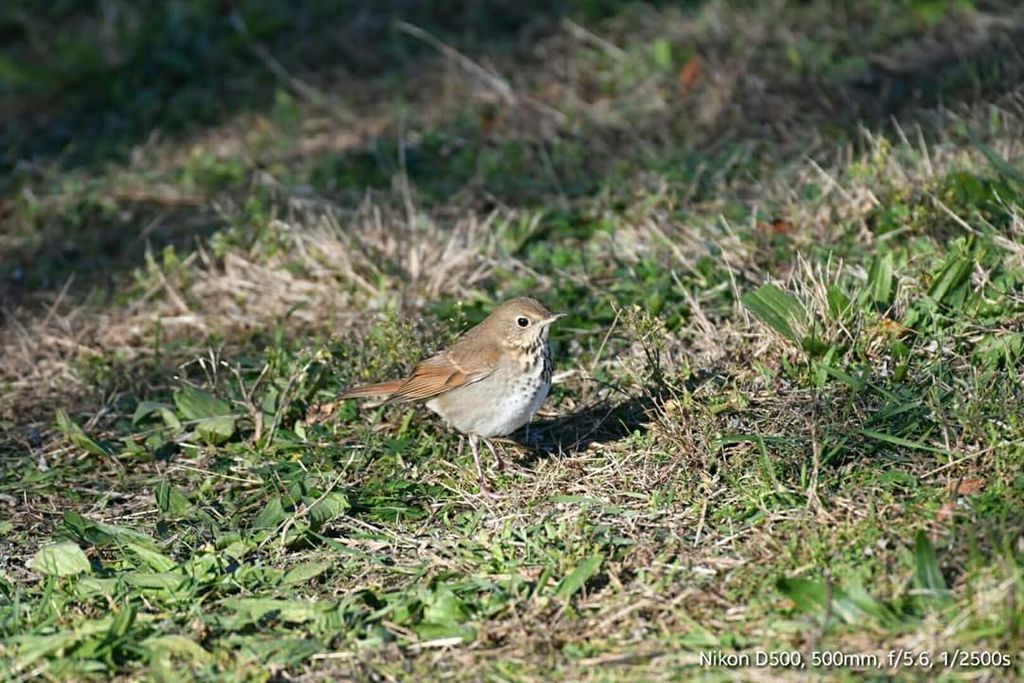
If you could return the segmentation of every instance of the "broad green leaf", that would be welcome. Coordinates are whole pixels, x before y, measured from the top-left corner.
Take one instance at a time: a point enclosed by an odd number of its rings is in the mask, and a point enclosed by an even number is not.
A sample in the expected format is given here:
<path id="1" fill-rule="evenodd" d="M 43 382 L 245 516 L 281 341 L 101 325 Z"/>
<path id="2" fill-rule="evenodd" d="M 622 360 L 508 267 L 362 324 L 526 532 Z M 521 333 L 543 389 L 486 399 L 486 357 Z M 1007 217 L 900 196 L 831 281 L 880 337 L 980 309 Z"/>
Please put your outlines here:
<path id="1" fill-rule="evenodd" d="M 413 627 L 418 636 L 426 640 L 433 640 L 445 638 L 459 638 L 464 642 L 472 642 L 476 636 L 475 630 L 466 624 L 468 617 L 464 604 L 450 587 L 440 583 L 430 591 L 424 590 L 420 598 L 423 604 L 423 616 Z"/>
<path id="2" fill-rule="evenodd" d="M 311 656 L 321 651 L 323 647 L 314 640 L 310 639 L 277 637 L 266 640 L 258 640 L 248 637 L 240 644 L 240 649 L 244 652 L 250 653 L 265 665 L 271 665 L 283 667 L 291 667 L 307 662 Z"/>
<path id="3" fill-rule="evenodd" d="M 183 561 L 181 569 L 185 575 L 189 576 L 191 580 L 197 583 L 211 583 L 221 577 L 223 558 L 216 553 L 204 552 L 205 553 L 195 554 Z"/>
<path id="4" fill-rule="evenodd" d="M 815 333 L 804 337 L 800 344 L 801 348 L 805 351 L 812 357 L 817 358 L 826 355 L 833 347 L 819 338 Z"/>
<path id="5" fill-rule="evenodd" d="M 141 544 L 130 542 L 125 545 L 133 553 L 149 568 L 157 572 L 167 572 L 173 570 L 178 566 L 176 562 L 159 552 L 151 548 Z"/>
<path id="6" fill-rule="evenodd" d="M 187 516 L 193 509 L 193 505 L 186 496 L 165 481 L 160 481 L 155 488 L 155 497 L 158 508 L 162 514 L 178 518 Z"/>
<path id="7" fill-rule="evenodd" d="M 174 412 L 172 406 L 160 402 L 144 401 L 139 403 L 132 417 L 132 424 L 136 425 L 144 419 L 155 413 L 159 415 L 166 425 L 171 428 L 177 430 L 181 430 L 181 423 L 177 416 Z"/>
<path id="8" fill-rule="evenodd" d="M 90 575 L 86 575 L 78 578 L 75 585 L 75 595 L 79 598 L 89 598 L 96 597 L 111 598 L 114 594 L 118 587 L 119 578 L 101 578 Z"/>
<path id="9" fill-rule="evenodd" d="M 295 519 L 293 523 L 288 526 L 283 536 L 283 542 L 286 547 L 294 547 L 307 544 L 307 533 L 311 530 L 311 525 L 305 517 L 300 517 Z"/>
<path id="10" fill-rule="evenodd" d="M 654 62 L 657 67 L 662 70 L 668 70 L 672 68 L 673 62 L 671 42 L 663 38 L 657 38 L 651 44 L 651 51 Z"/>
<path id="11" fill-rule="evenodd" d="M 891 618 L 891 613 L 871 596 L 857 583 L 850 592 L 833 585 L 831 592 L 823 582 L 800 578 L 782 578 L 777 583 L 777 588 L 796 605 L 798 610 L 822 616 L 831 613 L 847 624 L 860 625 L 873 621 L 886 620 Z"/>
<path id="12" fill-rule="evenodd" d="M 205 664 L 209 662 L 212 656 L 202 646 L 186 636 L 175 634 L 168 634 L 150 637 L 142 642 L 142 647 L 150 652 L 151 656 L 158 657 L 165 657 L 177 659 L 183 659 L 194 663 Z"/>
<path id="13" fill-rule="evenodd" d="M 425 594 L 423 598 L 424 604 L 423 621 L 436 624 L 458 624 L 464 622 L 467 618 L 463 603 L 449 586 L 441 584 Z"/>
<path id="14" fill-rule="evenodd" d="M 269 614 L 273 614 L 282 621 L 294 623 L 306 622 L 316 616 L 318 610 L 317 603 L 294 600 L 285 600 L 269 598 L 229 598 L 223 603 L 226 607 L 233 610 L 250 623 L 258 621 Z"/>
<path id="15" fill-rule="evenodd" d="M 106 546 L 115 541 L 126 543 L 131 542 L 153 548 L 157 547 L 155 541 L 149 536 L 135 530 L 86 519 L 77 512 L 65 512 L 63 519 L 64 527 L 70 535 L 83 544 L 95 546 Z"/>
<path id="16" fill-rule="evenodd" d="M 311 580 L 327 571 L 333 566 L 333 562 L 323 561 L 318 562 L 310 562 L 297 565 L 286 572 L 282 579 L 282 585 L 289 586 L 308 583 Z"/>
<path id="17" fill-rule="evenodd" d="M 845 594 L 850 601 L 858 606 L 861 611 L 873 618 L 879 623 L 885 625 L 893 625 L 901 621 L 891 609 L 868 593 L 858 579 L 845 589 Z"/>
<path id="18" fill-rule="evenodd" d="M 864 610 L 857 602 L 853 600 L 842 590 L 837 590 L 833 592 L 832 601 L 832 605 L 834 613 L 847 624 L 856 625 L 864 625 L 874 620 L 873 616 Z"/>
<path id="19" fill-rule="evenodd" d="M 255 544 L 249 541 L 238 538 L 236 539 L 227 541 L 222 547 L 222 552 L 228 556 L 238 560 L 243 559 L 247 553 L 255 547 Z"/>
<path id="20" fill-rule="evenodd" d="M 137 612 L 135 605 L 120 609 L 116 607 L 112 616 L 102 620 L 96 620 L 92 625 L 94 629 L 98 629 L 103 623 L 109 624 L 105 631 L 84 632 L 81 628 L 75 629 L 79 637 L 79 642 L 75 649 L 75 657 L 85 660 L 109 657 L 114 649 L 125 642 L 136 620 Z"/>
<path id="21" fill-rule="evenodd" d="M 559 584 L 555 592 L 556 597 L 566 600 L 570 598 L 584 586 L 586 582 L 597 572 L 601 565 L 603 558 L 599 555 L 594 555 L 580 562 Z"/>
<path id="22" fill-rule="evenodd" d="M 195 429 L 197 434 L 207 443 L 213 445 L 218 445 L 223 443 L 230 439 L 234 434 L 236 429 L 236 419 L 232 416 L 224 415 L 226 416 L 213 417 L 201 420 L 196 425 Z"/>
<path id="23" fill-rule="evenodd" d="M 174 402 L 183 418 L 187 420 L 197 420 L 232 415 L 231 406 L 226 402 L 203 390 L 191 387 L 186 387 L 174 392 Z"/>
<path id="24" fill-rule="evenodd" d="M 60 632 L 49 635 L 30 635 L 16 636 L 12 639 L 17 655 L 17 660 L 20 666 L 24 667 L 41 658 L 60 651 L 66 650 L 83 639 L 108 633 L 114 621 L 112 617 L 108 616 L 98 619 L 81 621 L 77 622 L 74 629 Z"/>
<path id="25" fill-rule="evenodd" d="M 180 573 L 174 572 L 161 572 L 157 573 L 135 572 L 128 572 L 122 575 L 125 582 L 129 585 L 136 588 L 143 589 L 162 590 L 172 592 L 180 588 L 187 578 Z"/>
<path id="26" fill-rule="evenodd" d="M 40 659 L 68 649 L 77 641 L 78 635 L 74 630 L 47 635 L 27 635 L 15 636 L 11 641 L 16 657 L 17 666 L 24 669 Z"/>
<path id="27" fill-rule="evenodd" d="M 107 447 L 91 437 L 78 425 L 73 421 L 63 409 L 59 409 L 56 414 L 57 429 L 75 445 L 80 448 L 90 453 L 97 455 L 113 455 L 112 451 Z"/>
<path id="28" fill-rule="evenodd" d="M 796 329 L 802 329 L 806 324 L 807 315 L 805 309 L 793 295 L 772 284 L 765 284 L 753 292 L 748 292 L 741 297 L 742 303 L 760 320 L 785 338 L 799 345 L 800 339 Z"/>
<path id="29" fill-rule="evenodd" d="M 811 612 L 825 608 L 827 601 L 827 589 L 822 582 L 801 578 L 791 578 L 783 577 L 777 583 L 777 588 L 796 605 L 798 611 Z"/>
<path id="30" fill-rule="evenodd" d="M 251 528 L 256 529 L 274 529 L 287 518 L 288 514 L 284 508 L 280 497 L 275 496 L 262 508 L 257 516 L 251 524 Z"/>
<path id="31" fill-rule="evenodd" d="M 312 504 L 307 514 L 313 530 L 319 530 L 325 524 L 345 514 L 351 506 L 347 497 L 344 493 L 337 491 L 332 491 Z"/>
<path id="32" fill-rule="evenodd" d="M 426 641 L 453 638 L 458 638 L 464 643 L 472 643 L 476 638 L 476 630 L 471 626 L 467 624 L 456 624 L 452 623 L 444 624 L 439 624 L 431 622 L 419 622 L 412 628 L 420 638 Z"/>
<path id="33" fill-rule="evenodd" d="M 863 381 L 828 363 L 821 362 L 814 365 L 815 368 L 854 389 L 859 390 L 863 388 Z"/>
<path id="34" fill-rule="evenodd" d="M 195 431 L 199 438 L 210 445 L 219 445 L 230 439 L 236 432 L 236 416 L 227 402 L 206 391 L 191 387 L 186 387 L 174 392 L 174 400 L 179 412 L 187 420 L 195 422 Z"/>
<path id="35" fill-rule="evenodd" d="M 894 366 L 893 379 L 897 382 L 902 382 L 906 377 L 910 366 L 911 356 L 910 349 L 900 339 L 894 339 L 891 343 L 891 351 L 892 357 L 895 363 Z"/>
<path id="36" fill-rule="evenodd" d="M 79 546 L 71 542 L 63 542 L 45 546 L 39 550 L 31 560 L 29 565 L 31 569 L 44 574 L 54 576 L 70 576 L 89 571 L 91 567 L 89 560 Z"/>
<path id="37" fill-rule="evenodd" d="M 63 520 L 64 527 L 72 537 L 87 545 L 96 546 L 104 546 L 112 542 L 114 535 L 102 528 L 100 524 L 90 521 L 77 512 L 70 511 L 64 513 Z"/>

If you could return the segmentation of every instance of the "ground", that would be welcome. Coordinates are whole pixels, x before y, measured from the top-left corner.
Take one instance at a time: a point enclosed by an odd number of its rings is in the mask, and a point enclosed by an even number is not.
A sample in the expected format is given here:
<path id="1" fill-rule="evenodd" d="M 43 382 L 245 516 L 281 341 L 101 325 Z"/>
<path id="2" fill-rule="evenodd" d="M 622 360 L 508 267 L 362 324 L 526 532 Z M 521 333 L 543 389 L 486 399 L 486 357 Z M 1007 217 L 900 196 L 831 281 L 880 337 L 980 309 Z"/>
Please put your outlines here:
<path id="1" fill-rule="evenodd" d="M 489 681 L 866 678 L 1012 680 L 1024 674 L 1024 383 L 1024 15 L 1014 1 L 948 0 L 795 3 L 445 2 L 332 3 L 67 1 L 49 8 L 0 8 L 0 249 L 0 667 L 11 680 L 485 680 Z M 502 444 L 512 469 L 487 468 L 499 498 L 480 497 L 468 448 L 424 408 L 333 401 L 345 386 L 398 375 L 482 318 L 498 300 L 527 293 L 567 316 L 552 328 L 556 386 L 532 426 Z"/>

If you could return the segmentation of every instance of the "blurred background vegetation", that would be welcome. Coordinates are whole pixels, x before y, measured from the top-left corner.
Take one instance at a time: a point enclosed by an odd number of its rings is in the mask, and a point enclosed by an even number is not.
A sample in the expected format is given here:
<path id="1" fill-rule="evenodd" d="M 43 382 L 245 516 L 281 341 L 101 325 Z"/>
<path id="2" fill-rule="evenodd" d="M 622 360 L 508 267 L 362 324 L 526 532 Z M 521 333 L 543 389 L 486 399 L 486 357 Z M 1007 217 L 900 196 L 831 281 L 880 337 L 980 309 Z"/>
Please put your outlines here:
<path id="1" fill-rule="evenodd" d="M 49 291 L 75 270 L 80 280 L 138 262 L 147 241 L 157 249 L 217 230 L 196 196 L 242 187 L 258 172 L 270 171 L 280 183 L 350 202 L 368 189 L 389 189 L 400 162 L 426 208 L 459 197 L 472 202 L 567 208 L 565 201 L 621 188 L 640 166 L 674 181 L 692 182 L 707 163 L 744 175 L 763 163 L 781 166 L 806 154 L 824 154 L 858 138 L 860 127 L 889 127 L 897 116 L 908 125 L 932 107 L 967 103 L 1012 90 L 1021 81 L 1020 28 L 1007 14 L 1013 3 L 935 0 L 805 3 L 632 3 L 607 0 L 535 2 L 308 2 L 298 6 L 272 0 L 135 2 L 70 0 L 51 3 L 8 2 L 0 10 L 0 211 L 6 225 L 0 299 L 10 305 L 40 286 Z M 189 190 L 163 203 L 180 214 L 177 221 L 146 222 L 157 196 L 148 189 L 107 193 L 97 187 L 121 165 L 166 141 L 185 139 L 233 121 L 245 126 L 245 156 L 219 154 L 213 144 L 194 146 L 185 158 L 135 164 L 139 177 Z M 431 65 L 445 58 L 473 84 L 465 107 L 450 107 L 454 90 L 441 86 Z M 311 153 L 296 143 L 302 138 L 323 137 L 325 126 L 350 136 Z M 695 199 L 718 184 L 705 176 L 694 184 Z M 673 34 L 655 30 L 661 13 L 677 23 Z M 583 27 L 596 21 L 607 27 L 609 41 Z M 730 23 L 741 12 L 757 18 L 744 26 Z M 511 105 L 517 88 L 526 93 Z"/>
<path id="2" fill-rule="evenodd" d="M 466 51 L 510 52 L 555 29 L 560 18 L 572 15 L 597 20 L 616 12 L 619 2 L 441 1 L 386 0 L 379 2 L 315 0 L 297 5 L 278 1 L 182 0 L 137 2 L 60 0 L 52 3 L 6 3 L 0 11 L 0 39 L 5 45 L 0 71 L 6 125 L 1 139 L 6 177 L 18 160 L 40 161 L 60 155 L 63 164 L 95 163 L 110 159 L 126 159 L 132 147 L 156 130 L 172 135 L 195 127 L 217 123 L 241 109 L 266 110 L 274 105 L 277 84 L 252 49 L 257 45 L 268 51 L 283 68 L 300 76 L 313 72 L 325 89 L 336 74 L 371 82 L 397 73 L 410 77 L 416 61 L 431 49 L 395 29 L 395 20 L 407 21 Z"/>

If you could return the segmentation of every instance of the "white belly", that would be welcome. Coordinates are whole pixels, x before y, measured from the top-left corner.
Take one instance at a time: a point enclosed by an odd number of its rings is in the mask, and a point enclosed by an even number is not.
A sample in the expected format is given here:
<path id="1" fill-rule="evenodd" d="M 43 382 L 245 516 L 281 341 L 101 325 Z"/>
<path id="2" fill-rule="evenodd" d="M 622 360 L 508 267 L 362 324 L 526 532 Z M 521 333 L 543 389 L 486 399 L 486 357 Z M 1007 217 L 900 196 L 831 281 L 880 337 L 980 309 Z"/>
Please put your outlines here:
<path id="1" fill-rule="evenodd" d="M 445 419 L 461 432 L 487 438 L 510 434 L 527 423 L 543 403 L 550 390 L 550 370 L 545 374 L 543 362 L 537 362 L 536 371 L 525 373 L 505 373 L 503 368 L 483 380 L 448 392 L 427 401 L 426 406 Z"/>
<path id="2" fill-rule="evenodd" d="M 542 383 L 535 379 L 523 378 L 518 389 L 507 391 L 496 403 L 496 407 L 489 418 L 476 421 L 473 432 L 485 438 L 510 434 L 526 424 L 543 404 L 550 390 L 550 383 Z"/>

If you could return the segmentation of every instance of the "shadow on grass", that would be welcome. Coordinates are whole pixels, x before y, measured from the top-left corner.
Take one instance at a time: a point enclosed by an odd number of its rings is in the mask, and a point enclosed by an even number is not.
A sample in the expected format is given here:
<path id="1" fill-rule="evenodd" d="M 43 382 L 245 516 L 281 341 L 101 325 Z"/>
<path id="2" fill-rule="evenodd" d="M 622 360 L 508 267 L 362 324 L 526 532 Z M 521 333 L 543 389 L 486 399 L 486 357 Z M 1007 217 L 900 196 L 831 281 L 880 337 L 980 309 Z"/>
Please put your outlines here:
<path id="1" fill-rule="evenodd" d="M 528 465 L 535 463 L 541 459 L 585 452 L 594 444 L 612 444 L 638 434 L 646 433 L 651 425 L 663 412 L 666 403 L 678 394 L 671 387 L 655 378 L 654 382 L 640 394 L 617 402 L 609 399 L 602 400 L 567 416 L 531 422 L 528 426 L 512 435 L 510 440 L 526 448 L 530 454 L 521 462 Z M 718 374 L 712 370 L 703 370 L 685 381 L 687 391 L 692 392 Z"/>
<path id="2" fill-rule="evenodd" d="M 276 87 L 317 99 L 313 89 L 303 79 L 314 78 L 328 86 L 335 73 L 354 74 L 361 80 L 371 80 L 409 68 L 410 61 L 430 54 L 427 47 L 394 30 L 396 19 L 413 23 L 466 46 L 495 46 L 521 38 L 523 30 L 538 31 L 547 20 L 565 13 L 568 3 L 512 0 L 451 2 L 313 0 L 297 5 L 279 0 L 168 2 L 106 2 L 101 10 L 85 0 L 74 0 L 53 6 L 0 10 L 0 35 L 11 55 L 5 62 L 6 89 L 0 89 L 8 122 L 0 136 L 1 170 L 10 170 L 20 162 L 35 165 L 56 161 L 64 168 L 125 159 L 132 146 L 153 134 L 174 135 L 223 120 L 238 111 L 266 109 L 273 104 Z"/>
<path id="3" fill-rule="evenodd" d="M 527 430 L 522 431 L 511 437 L 513 441 L 527 448 L 530 454 L 521 462 L 525 465 L 533 464 L 541 459 L 585 452 L 592 444 L 609 444 L 623 440 L 637 432 L 646 432 L 650 423 L 655 419 L 654 413 L 662 406 L 666 397 L 663 393 L 646 393 L 619 403 L 602 402 L 565 417 L 532 422 Z"/>
<path id="4" fill-rule="evenodd" d="M 5 43 L 0 82 L 0 222 L 8 222 L 12 243 L 0 268 L 0 309 L 14 308 L 33 298 L 46 298 L 76 277 L 69 295 L 78 299 L 95 288 L 110 290 L 119 275 L 141 263 L 145 248 L 190 247 L 224 225 L 213 207 L 213 195 L 224 190 L 245 195 L 251 170 L 245 164 L 197 169 L 208 177 L 191 194 L 176 187 L 172 197 L 150 191 L 142 176 L 143 191 L 88 187 L 113 166 L 127 163 L 134 147 L 156 136 L 170 139 L 203 131 L 243 112 L 272 111 L 282 91 L 305 103 L 316 116 L 344 112 L 349 100 L 378 96 L 371 85 L 416 74 L 419 61 L 437 59 L 435 50 L 395 29 L 397 20 L 407 21 L 465 49 L 503 50 L 550 27 L 569 5 L 562 2 L 448 2 L 315 0 L 298 6 L 278 0 L 167 2 L 156 1 L 96 3 L 74 0 L 53 6 L 11 6 L 0 9 L 0 39 Z M 98 177 L 72 179 L 74 187 L 63 187 L 62 177 L 74 170 L 97 171 Z M 352 183 L 371 187 L 373 177 L 355 177 Z M 184 176 L 170 181 L 181 186 Z"/>
<path id="5" fill-rule="evenodd" d="M 89 3 L 75 0 L 50 9 L 0 10 L 0 36 L 8 44 L 7 85 L 0 87 L 0 108 L 8 122 L 0 130 L 0 216 L 13 212 L 18 190 L 76 168 L 91 169 L 125 162 L 134 147 L 156 133 L 173 138 L 213 126 L 237 113 L 273 110 L 276 92 L 286 91 L 342 130 L 348 125 L 336 116 L 353 99 L 377 100 L 396 83 L 410 85 L 437 61 L 436 49 L 396 29 L 396 20 L 408 21 L 480 61 L 511 54 L 528 56 L 539 39 L 561 30 L 557 20 L 570 13 L 590 20 L 626 12 L 617 2 L 445 2 L 316 0 L 297 8 L 280 0 L 108 3 L 101 14 Z M 391 129 L 343 151 L 318 151 L 295 180 L 332 200 L 359 200 L 369 188 L 388 192 L 397 173 L 406 172 L 423 207 L 443 206 L 461 193 L 471 195 L 484 211 L 496 203 L 532 207 L 570 201 L 627 185 L 631 173 L 644 168 L 682 183 L 695 182 L 704 166 L 721 167 L 723 148 L 756 144 L 768 163 L 785 163 L 784 148 L 801 153 L 824 132 L 840 142 L 855 138 L 860 127 L 887 127 L 895 116 L 906 125 L 931 115 L 923 109 L 967 103 L 1013 91 L 1024 81 L 1024 28 L 1005 27 L 962 45 L 928 44 L 897 59 L 869 61 L 856 74 L 832 81 L 779 64 L 730 90 L 722 117 L 700 124 L 693 115 L 699 101 L 716 95 L 715 86 L 669 104 L 660 114 L 630 122 L 634 129 L 624 132 L 592 117 L 578 131 L 560 127 L 525 138 L 515 133 L 488 135 L 489 113 L 464 106 L 411 143 Z M 113 286 L 115 277 L 141 262 L 144 247 L 185 246 L 223 226 L 212 210 L 213 194 L 226 188 L 245 200 L 252 167 L 204 170 L 231 176 L 179 204 L 121 195 L 88 196 L 65 209 L 48 207 L 62 197 L 33 199 L 31 212 L 55 212 L 41 230 L 34 222 L 17 229 L 40 234 L 18 242 L 0 269 L 0 306 L 15 307 L 30 293 L 48 297 L 75 273 L 77 291 Z M 532 118 L 527 111 L 515 113 L 513 128 Z M 722 50 L 711 35 L 700 49 Z M 241 228 L 256 233 L 261 223 L 252 219 Z M 636 140 L 651 142 L 649 150 L 637 149 Z"/>

